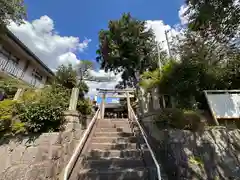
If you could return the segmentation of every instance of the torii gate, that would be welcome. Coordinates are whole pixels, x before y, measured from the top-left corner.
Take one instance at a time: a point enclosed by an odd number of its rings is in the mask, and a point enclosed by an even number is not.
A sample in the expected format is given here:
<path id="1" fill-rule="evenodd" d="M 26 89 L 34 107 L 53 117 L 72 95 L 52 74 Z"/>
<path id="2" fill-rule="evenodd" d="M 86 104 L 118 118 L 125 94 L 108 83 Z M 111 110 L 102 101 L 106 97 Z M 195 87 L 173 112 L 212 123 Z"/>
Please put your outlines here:
<path id="1" fill-rule="evenodd" d="M 102 97 L 102 101 L 100 106 L 101 108 L 100 107 L 101 113 L 100 111 L 100 116 L 103 120 L 104 116 L 105 110 L 105 99 L 110 97 L 113 98 L 127 98 L 127 104 L 129 107 L 130 103 L 130 98 L 132 98 L 135 96 L 128 93 L 133 93 L 134 91 L 134 89 L 97 89 L 97 90 Z M 106 94 L 108 93 L 115 94 L 117 95 L 113 95 L 107 96 Z M 115 93 L 117 93 L 124 93 L 121 95 Z"/>

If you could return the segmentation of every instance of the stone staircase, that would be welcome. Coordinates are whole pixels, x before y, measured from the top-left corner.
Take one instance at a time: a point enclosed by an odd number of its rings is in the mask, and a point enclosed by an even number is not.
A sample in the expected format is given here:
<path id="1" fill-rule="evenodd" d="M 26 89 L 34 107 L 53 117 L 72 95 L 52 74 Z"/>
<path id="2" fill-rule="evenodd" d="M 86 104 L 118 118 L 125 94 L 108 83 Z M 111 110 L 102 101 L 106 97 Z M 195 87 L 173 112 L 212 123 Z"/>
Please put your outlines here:
<path id="1" fill-rule="evenodd" d="M 101 120 L 97 120 L 95 127 L 92 132 L 87 143 L 86 144 L 81 156 L 79 158 L 70 177 L 71 180 L 145 180 L 152 179 L 149 175 L 152 163 L 151 159 L 150 154 L 147 149 L 142 151 L 138 148 L 141 143 L 137 137 L 135 137 L 131 130 L 129 123 L 127 119 L 103 119 Z"/>

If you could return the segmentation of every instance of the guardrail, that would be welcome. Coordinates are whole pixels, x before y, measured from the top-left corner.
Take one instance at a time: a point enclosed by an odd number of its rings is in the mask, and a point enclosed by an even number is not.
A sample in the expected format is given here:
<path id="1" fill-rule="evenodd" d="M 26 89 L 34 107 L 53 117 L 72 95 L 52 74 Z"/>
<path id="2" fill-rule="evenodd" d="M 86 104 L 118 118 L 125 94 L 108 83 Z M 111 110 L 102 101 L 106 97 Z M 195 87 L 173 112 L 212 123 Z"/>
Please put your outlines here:
<path id="1" fill-rule="evenodd" d="M 63 180 L 67 180 L 69 178 L 71 170 L 73 169 L 73 167 L 77 160 L 79 156 L 79 155 L 83 149 L 84 146 L 93 127 L 95 123 L 98 118 L 98 115 L 100 111 L 100 109 L 98 109 L 91 121 L 84 133 L 83 136 L 75 150 L 71 158 L 64 171 L 64 173 Z"/>
<path id="2" fill-rule="evenodd" d="M 128 105 L 129 114 L 129 118 L 131 122 L 132 120 L 136 122 L 137 126 L 138 126 L 141 133 L 146 144 L 148 149 L 149 149 L 150 153 L 156 167 L 157 171 L 157 179 L 160 180 L 161 180 L 161 174 L 160 165 L 159 165 L 155 155 L 151 147 L 148 142 L 146 133 L 145 132 L 143 128 L 139 122 L 137 116 L 136 116 L 134 111 L 130 105 Z"/>

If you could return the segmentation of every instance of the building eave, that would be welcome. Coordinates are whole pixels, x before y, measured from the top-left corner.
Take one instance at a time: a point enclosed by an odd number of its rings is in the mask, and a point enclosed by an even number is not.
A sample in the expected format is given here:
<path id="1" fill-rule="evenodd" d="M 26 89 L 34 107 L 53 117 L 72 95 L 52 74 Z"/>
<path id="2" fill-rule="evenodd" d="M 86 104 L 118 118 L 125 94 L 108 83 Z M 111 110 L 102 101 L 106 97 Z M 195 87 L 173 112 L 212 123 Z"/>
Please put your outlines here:
<path id="1" fill-rule="evenodd" d="M 55 75 L 52 70 L 45 65 L 32 51 L 17 38 L 8 28 L 6 31 L 6 35 L 11 39 L 18 45 L 25 50 L 26 53 L 35 60 L 36 60 L 36 62 L 40 64 L 50 75 L 55 76 Z"/>

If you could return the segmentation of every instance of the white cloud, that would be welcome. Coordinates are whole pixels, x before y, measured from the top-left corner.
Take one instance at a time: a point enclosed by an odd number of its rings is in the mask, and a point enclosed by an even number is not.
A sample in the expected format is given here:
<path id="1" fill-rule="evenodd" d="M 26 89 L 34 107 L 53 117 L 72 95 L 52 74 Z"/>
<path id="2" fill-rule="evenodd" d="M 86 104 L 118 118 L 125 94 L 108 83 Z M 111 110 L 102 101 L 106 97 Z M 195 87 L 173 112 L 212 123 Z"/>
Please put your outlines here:
<path id="1" fill-rule="evenodd" d="M 31 22 L 25 21 L 25 24 L 18 25 L 13 22 L 9 25 L 9 28 L 24 44 L 43 61 L 48 67 L 52 69 L 56 69 L 59 65 L 69 63 L 76 64 L 79 60 L 75 54 L 75 52 L 82 52 L 88 47 L 88 43 L 92 40 L 86 39 L 81 42 L 78 37 L 68 36 L 62 36 L 58 35 L 55 29 L 53 20 L 47 16 L 43 16 Z"/>
<path id="2" fill-rule="evenodd" d="M 54 71 L 58 66 L 62 64 L 66 64 L 70 63 L 74 65 L 80 62 L 76 55 L 76 52 L 83 52 L 87 48 L 89 43 L 91 40 L 86 38 L 81 42 L 78 37 L 68 36 L 62 36 L 57 33 L 54 26 L 54 21 L 50 17 L 46 16 L 42 16 L 42 17 L 31 22 L 25 21 L 25 23 L 20 26 L 14 23 L 10 23 L 9 29 L 31 50 L 50 68 Z M 167 46 L 165 34 L 165 30 L 169 30 L 168 35 L 170 42 L 178 33 L 179 35 L 179 30 L 170 26 L 165 24 L 162 20 L 148 20 L 146 24 L 146 28 L 152 28 L 156 36 L 156 40 L 161 44 L 163 49 L 167 51 Z M 117 74 L 115 79 L 108 82 L 99 82 L 101 83 L 93 82 L 87 82 L 90 90 L 88 96 L 94 96 L 97 92 L 96 88 L 102 88 L 111 89 L 115 87 L 121 79 L 121 74 Z M 102 70 L 98 71 L 91 70 L 91 75 L 105 79 L 111 76 L 116 76 L 112 73 L 106 73 Z"/>
<path id="3" fill-rule="evenodd" d="M 99 88 L 106 89 L 111 89 L 115 88 L 115 86 L 119 83 L 117 82 L 121 81 L 121 73 L 120 73 L 116 75 L 114 75 L 114 73 L 110 72 L 112 73 L 106 73 L 102 70 L 96 71 L 91 70 L 93 71 L 90 71 L 91 75 L 92 75 L 99 78 L 100 77 L 104 79 L 109 79 L 107 78 L 115 77 L 114 80 L 110 80 L 109 82 L 87 82 L 87 83 L 91 89 L 92 90 L 88 93 L 89 94 L 87 95 L 92 97 L 97 94 L 97 90 L 95 89 Z"/>
<path id="4" fill-rule="evenodd" d="M 180 34 L 181 29 L 178 28 L 180 27 L 172 27 L 168 25 L 164 24 L 165 23 L 161 20 L 149 20 L 147 21 L 146 22 L 146 27 L 147 29 L 150 28 L 152 29 L 156 37 L 156 41 L 160 43 L 161 49 L 167 52 L 168 52 L 168 48 L 166 36 L 165 31 L 167 32 L 167 36 L 170 44 L 174 41 L 176 36 Z"/>
<path id="5" fill-rule="evenodd" d="M 181 25 L 185 25 L 188 24 L 189 18 L 189 16 L 185 15 L 186 11 L 187 11 L 188 7 L 187 5 L 182 5 L 180 8 L 179 12 L 178 15 L 179 13 L 179 18 L 181 22 Z"/>

